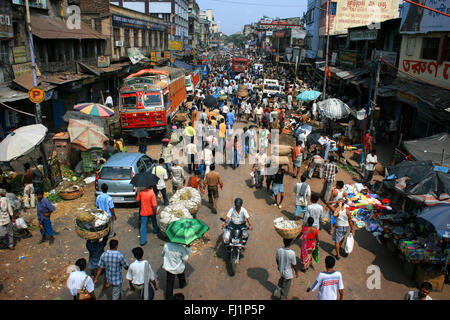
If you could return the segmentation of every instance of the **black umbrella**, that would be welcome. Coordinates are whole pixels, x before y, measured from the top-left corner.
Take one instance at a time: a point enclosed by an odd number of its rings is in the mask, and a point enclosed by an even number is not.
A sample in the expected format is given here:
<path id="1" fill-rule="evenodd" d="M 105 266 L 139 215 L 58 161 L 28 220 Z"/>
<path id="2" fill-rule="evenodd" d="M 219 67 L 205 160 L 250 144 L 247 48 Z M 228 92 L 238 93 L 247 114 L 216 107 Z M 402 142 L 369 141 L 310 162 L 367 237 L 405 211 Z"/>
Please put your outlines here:
<path id="1" fill-rule="evenodd" d="M 138 138 L 144 138 L 148 136 L 148 132 L 146 130 L 142 129 L 135 129 L 137 130 L 133 130 L 130 134 L 132 136 Z"/>
<path id="2" fill-rule="evenodd" d="M 312 133 L 307 136 L 307 141 L 309 145 L 310 146 L 316 144 L 320 144 L 319 141 L 320 137 L 321 139 L 321 134 L 319 133 Z"/>
<path id="3" fill-rule="evenodd" d="M 208 108 L 212 108 L 217 106 L 218 104 L 217 100 L 214 96 L 210 95 L 206 97 L 204 101 L 204 106 L 205 104 Z"/>
<path id="4" fill-rule="evenodd" d="M 149 188 L 154 186 L 158 183 L 159 179 L 157 176 L 149 172 L 143 172 L 135 175 L 130 182 L 130 184 L 131 184 L 135 187 Z"/>

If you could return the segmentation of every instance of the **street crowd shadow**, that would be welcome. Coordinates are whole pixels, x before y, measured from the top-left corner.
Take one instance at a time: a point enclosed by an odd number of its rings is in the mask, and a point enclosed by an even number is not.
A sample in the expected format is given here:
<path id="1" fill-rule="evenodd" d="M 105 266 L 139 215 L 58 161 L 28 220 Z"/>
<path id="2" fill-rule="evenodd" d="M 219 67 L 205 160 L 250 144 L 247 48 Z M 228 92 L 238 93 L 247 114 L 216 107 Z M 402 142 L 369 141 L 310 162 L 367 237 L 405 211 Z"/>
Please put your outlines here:
<path id="1" fill-rule="evenodd" d="M 271 293 L 273 293 L 275 289 L 277 286 L 268 280 L 269 274 L 267 270 L 263 268 L 251 268 L 247 269 L 247 274 L 250 278 L 258 281 L 265 289 Z"/>
<path id="2" fill-rule="evenodd" d="M 140 227 L 140 217 L 139 212 L 134 212 L 128 217 L 127 224 L 130 226 L 134 229 L 139 229 Z"/>
<path id="3" fill-rule="evenodd" d="M 220 235 L 217 239 L 217 240 L 214 247 L 215 256 L 218 258 L 223 260 L 227 271 L 227 273 L 230 277 L 234 276 L 232 274 L 232 270 L 230 260 L 230 254 L 225 244 L 224 244 L 222 235 Z M 241 251 L 241 255 L 243 258 L 243 255 Z"/>
<path id="4" fill-rule="evenodd" d="M 167 285 L 167 272 L 163 269 L 162 264 L 156 272 L 156 277 L 159 289 L 157 290 L 162 290 L 164 294 L 162 295 L 165 297 Z M 188 284 L 186 285 L 189 286 L 189 279 L 190 275 L 196 270 L 188 263 L 186 263 L 185 266 L 185 272 L 184 270 L 186 280 Z M 179 281 L 177 276 L 175 276 L 174 285 L 174 292 L 175 294 L 175 290 L 179 290 L 180 288 Z"/>
<path id="5" fill-rule="evenodd" d="M 358 246 L 371 252 L 376 256 L 372 264 L 379 267 L 382 274 L 387 281 L 394 282 L 405 285 L 409 287 L 417 287 L 414 281 L 408 277 L 402 267 L 402 263 L 397 254 L 390 252 L 385 245 L 379 244 L 375 238 L 370 233 L 365 230 L 361 230 L 355 233 L 355 242 Z"/>
<path id="6" fill-rule="evenodd" d="M 335 248 L 334 244 L 331 244 L 326 242 L 320 241 L 319 243 L 319 247 L 323 250 L 328 254 L 330 255 L 334 255 L 334 252 Z"/>
<path id="7" fill-rule="evenodd" d="M 289 212 L 285 210 L 282 210 L 281 212 L 284 216 L 290 220 L 295 220 L 295 216 L 294 213 Z"/>

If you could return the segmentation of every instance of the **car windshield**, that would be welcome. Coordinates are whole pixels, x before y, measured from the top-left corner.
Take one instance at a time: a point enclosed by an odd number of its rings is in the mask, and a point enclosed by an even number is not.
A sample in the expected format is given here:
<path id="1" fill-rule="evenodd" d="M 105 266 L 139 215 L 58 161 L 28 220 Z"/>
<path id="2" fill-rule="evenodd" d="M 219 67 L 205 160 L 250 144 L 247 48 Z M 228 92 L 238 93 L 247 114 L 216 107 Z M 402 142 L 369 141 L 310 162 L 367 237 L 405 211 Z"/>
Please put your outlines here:
<path id="1" fill-rule="evenodd" d="M 131 175 L 132 170 L 131 167 L 103 167 L 101 171 L 100 172 L 99 179 L 108 180 L 129 180 L 132 178 Z"/>
<path id="2" fill-rule="evenodd" d="M 191 86 L 191 82 L 190 79 L 185 79 L 185 83 L 186 87 L 187 87 Z"/>
<path id="3" fill-rule="evenodd" d="M 148 93 L 144 95 L 144 106 L 148 107 L 149 106 L 160 106 L 161 104 L 161 98 L 160 93 Z"/>

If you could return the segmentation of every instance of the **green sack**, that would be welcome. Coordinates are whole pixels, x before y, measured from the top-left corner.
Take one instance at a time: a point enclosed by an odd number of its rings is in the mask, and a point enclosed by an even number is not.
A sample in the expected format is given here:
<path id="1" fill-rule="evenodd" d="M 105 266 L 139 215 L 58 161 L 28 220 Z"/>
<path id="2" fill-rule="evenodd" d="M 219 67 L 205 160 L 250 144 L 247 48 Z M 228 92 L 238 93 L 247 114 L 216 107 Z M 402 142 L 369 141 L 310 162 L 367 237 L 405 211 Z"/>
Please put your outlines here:
<path id="1" fill-rule="evenodd" d="M 316 263 L 318 264 L 319 262 L 319 249 L 317 248 L 315 248 L 312 253 L 312 256 Z"/>

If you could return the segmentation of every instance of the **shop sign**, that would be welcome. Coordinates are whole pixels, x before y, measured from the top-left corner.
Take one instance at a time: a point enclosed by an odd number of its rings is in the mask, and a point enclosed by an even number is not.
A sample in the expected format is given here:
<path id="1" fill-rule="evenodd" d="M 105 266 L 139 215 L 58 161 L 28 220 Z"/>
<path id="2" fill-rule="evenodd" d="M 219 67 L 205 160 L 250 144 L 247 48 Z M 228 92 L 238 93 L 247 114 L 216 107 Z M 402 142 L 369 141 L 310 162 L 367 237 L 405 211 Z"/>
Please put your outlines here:
<path id="1" fill-rule="evenodd" d="M 181 41 L 173 41 L 169 40 L 169 49 L 170 49 L 178 51 L 182 51 L 183 49 L 183 45 Z"/>
<path id="2" fill-rule="evenodd" d="M 16 64 L 12 65 L 13 73 L 15 78 L 19 78 L 21 76 L 25 74 L 33 74 L 33 70 L 31 62 L 28 63 L 18 64 Z M 41 74 L 37 65 L 36 66 L 36 72 L 37 76 L 41 76 Z"/>
<path id="3" fill-rule="evenodd" d="M 164 57 L 165 59 L 169 59 L 170 57 L 170 51 L 164 51 Z"/>
<path id="4" fill-rule="evenodd" d="M 28 0 L 29 6 L 30 7 L 41 9 L 47 9 L 47 0 Z M 12 0 L 12 4 L 17 5 L 25 6 L 25 0 Z"/>
<path id="5" fill-rule="evenodd" d="M 31 102 L 36 103 L 41 103 L 45 98 L 45 91 L 38 87 L 34 87 L 30 89 L 28 93 L 29 99 Z"/>
<path id="6" fill-rule="evenodd" d="M 152 51 L 154 52 L 151 52 L 151 59 L 149 59 L 153 62 L 156 62 L 157 61 L 156 52 Z"/>
<path id="7" fill-rule="evenodd" d="M 98 56 L 98 62 L 97 67 L 100 68 L 105 68 L 110 66 L 110 56 Z"/>
<path id="8" fill-rule="evenodd" d="M 381 51 L 375 51 L 374 60 L 380 57 L 390 63 L 394 65 L 396 64 L 397 56 L 397 52 Z"/>
<path id="9" fill-rule="evenodd" d="M 167 26 L 146 21 L 122 16 L 114 15 L 113 13 L 112 18 L 112 25 L 118 27 L 132 28 L 139 29 L 153 30 L 166 32 L 167 30 Z"/>
<path id="10" fill-rule="evenodd" d="M 266 31 L 266 36 L 272 36 L 273 35 L 273 31 Z"/>
<path id="11" fill-rule="evenodd" d="M 352 41 L 372 40 L 376 40 L 377 39 L 378 31 L 377 29 L 369 29 L 367 30 L 358 30 L 350 31 L 349 36 L 349 40 Z"/>
<path id="12" fill-rule="evenodd" d="M 274 32 L 274 37 L 281 38 L 285 37 L 284 36 L 284 32 Z"/>
<path id="13" fill-rule="evenodd" d="M 339 59 L 341 64 L 352 67 L 356 64 L 357 60 L 357 56 L 356 52 L 348 51 L 341 51 Z"/>
<path id="14" fill-rule="evenodd" d="M 44 101 L 47 101 L 53 98 L 53 95 L 55 91 L 53 90 L 55 89 L 52 89 L 46 92 L 45 93 L 45 97 Z"/>
<path id="15" fill-rule="evenodd" d="M 419 101 L 419 99 L 418 98 L 407 93 L 401 91 L 397 91 L 397 97 L 401 100 L 405 102 L 414 106 L 417 106 Z"/>
<path id="16" fill-rule="evenodd" d="M 6 12 L 0 12 L 0 38 L 10 38 L 14 37 L 12 20 L 11 9 L 7 7 Z"/>
<path id="17" fill-rule="evenodd" d="M 17 64 L 21 63 L 25 63 L 28 61 L 27 57 L 26 48 L 25 46 L 20 46 L 16 47 L 13 47 L 12 49 L 14 60 L 14 62 Z"/>

